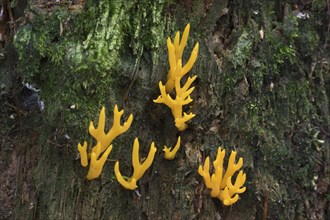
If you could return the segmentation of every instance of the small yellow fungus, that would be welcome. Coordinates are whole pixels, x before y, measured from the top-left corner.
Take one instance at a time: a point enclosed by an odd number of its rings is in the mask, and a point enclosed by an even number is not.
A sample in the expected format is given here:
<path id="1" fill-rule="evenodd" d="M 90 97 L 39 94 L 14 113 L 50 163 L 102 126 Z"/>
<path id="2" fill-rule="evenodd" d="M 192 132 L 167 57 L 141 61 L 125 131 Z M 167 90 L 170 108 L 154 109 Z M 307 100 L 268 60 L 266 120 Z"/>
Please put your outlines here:
<path id="1" fill-rule="evenodd" d="M 188 77 L 185 84 L 181 88 L 181 80 L 184 75 L 189 72 L 195 63 L 198 55 L 199 44 L 197 42 L 187 63 L 182 67 L 182 54 L 188 39 L 190 28 L 190 24 L 188 24 L 185 29 L 183 33 L 181 41 L 180 40 L 180 32 L 176 33 L 173 44 L 169 36 L 167 42 L 170 69 L 169 70 L 166 84 L 164 85 L 159 81 L 159 87 L 161 95 L 153 102 L 158 103 L 162 103 L 166 105 L 171 108 L 175 123 L 175 125 L 179 131 L 183 131 L 188 127 L 186 123 L 196 115 L 192 113 L 189 114 L 183 113 L 182 107 L 192 102 L 193 101 L 190 96 L 194 89 L 194 87 L 189 88 L 198 76 Z M 173 90 L 175 88 L 175 99 L 172 98 L 170 94 Z"/>
<path id="2" fill-rule="evenodd" d="M 181 137 L 179 136 L 176 144 L 174 148 L 172 149 L 173 148 L 169 148 L 166 146 L 165 145 L 163 150 L 165 154 L 164 155 L 165 159 L 169 160 L 173 160 L 176 154 L 179 149 L 181 144 L 180 145 L 181 141 Z"/>
<path id="3" fill-rule="evenodd" d="M 92 152 L 91 157 L 90 165 L 87 177 L 88 180 L 92 180 L 98 177 L 101 173 L 106 160 L 112 149 L 112 145 L 111 144 L 103 154 L 99 160 L 98 158 L 101 153 L 101 146 L 100 142 L 96 145 L 95 150 L 96 148 L 95 152 Z"/>
<path id="4" fill-rule="evenodd" d="M 91 123 L 90 121 L 89 132 L 96 140 L 97 145 L 93 146 L 88 154 L 87 151 L 88 146 L 86 141 L 82 144 L 84 145 L 78 144 L 78 149 L 80 156 L 80 161 L 82 166 L 84 167 L 88 166 L 88 159 L 90 159 L 90 165 L 87 177 L 88 181 L 97 178 L 101 173 L 105 162 L 112 149 L 112 145 L 110 145 L 114 138 L 123 133 L 127 131 L 131 125 L 133 119 L 133 115 L 131 114 L 126 122 L 122 126 L 120 121 L 124 111 L 119 111 L 117 105 L 115 105 L 114 110 L 114 114 L 113 125 L 109 132 L 105 133 L 105 122 L 106 120 L 105 109 L 103 106 L 100 112 L 98 123 L 98 127 L 96 129 L 92 121 Z M 102 153 L 104 154 L 98 159 Z"/>
<path id="5" fill-rule="evenodd" d="M 156 103 L 162 103 L 166 105 L 170 108 L 171 108 L 173 116 L 175 120 L 175 124 L 179 131 L 184 131 L 187 127 L 186 122 L 195 116 L 196 115 L 192 113 L 188 114 L 184 113 L 182 116 L 183 109 L 182 111 L 183 106 L 188 104 L 192 102 L 193 100 L 190 96 L 194 89 L 194 87 L 190 88 L 189 87 L 196 78 L 196 76 L 192 77 L 188 77 L 187 81 L 183 87 L 180 87 L 178 80 L 176 83 L 177 84 L 176 89 L 176 98 L 174 99 L 169 95 L 171 94 L 166 94 L 165 87 L 160 80 L 159 85 L 159 86 L 161 94 L 156 100 L 152 100 Z"/>
<path id="6" fill-rule="evenodd" d="M 116 177 L 119 183 L 125 188 L 131 190 L 133 190 L 137 188 L 136 182 L 143 176 L 146 171 L 151 165 L 154 159 L 155 154 L 157 150 L 155 146 L 154 147 L 154 142 L 152 142 L 148 155 L 144 162 L 140 163 L 139 154 L 139 142 L 137 138 L 135 138 L 133 146 L 132 155 L 133 175 L 127 180 L 123 177 L 120 171 L 119 166 L 119 161 L 116 162 L 114 170 L 115 172 Z"/>
<path id="7" fill-rule="evenodd" d="M 129 181 L 125 180 L 125 179 L 122 175 L 119 169 L 119 161 L 116 161 L 114 169 L 116 177 L 119 183 L 126 189 L 133 190 L 137 188 L 137 186 L 136 182 L 137 182 L 135 178 L 130 178 L 130 180 Z"/>
<path id="8" fill-rule="evenodd" d="M 245 192 L 246 187 L 242 187 L 245 182 L 246 178 L 246 174 L 240 171 L 236 177 L 235 184 L 232 184 L 232 176 L 242 167 L 243 163 L 243 158 L 239 158 L 238 163 L 235 163 L 236 154 L 235 150 L 231 152 L 227 167 L 224 174 L 223 163 L 225 155 L 225 150 L 222 150 L 219 146 L 216 158 L 217 159 L 213 162 L 214 172 L 211 176 L 210 174 L 210 160 L 208 156 L 205 161 L 204 166 L 200 165 L 198 171 L 198 172 L 204 179 L 207 188 L 211 189 L 210 193 L 212 197 L 217 198 L 222 201 L 224 205 L 228 206 L 238 201 L 239 197 L 238 194 Z"/>
<path id="9" fill-rule="evenodd" d="M 90 121 L 89 132 L 97 141 L 101 143 L 101 152 L 104 152 L 113 140 L 119 135 L 127 131 L 130 127 L 133 120 L 133 115 L 131 114 L 126 122 L 125 121 L 123 125 L 121 125 L 120 119 L 124 112 L 124 110 L 119 111 L 117 105 L 115 105 L 114 110 L 113 126 L 112 127 L 107 134 L 106 132 L 105 134 L 105 121 L 106 117 L 105 113 L 105 109 L 106 108 L 102 107 L 100 114 L 97 128 L 96 129 L 92 121 L 91 123 Z M 91 152 L 95 152 L 95 148 L 93 148 Z"/>
<path id="10" fill-rule="evenodd" d="M 186 123 L 188 121 L 194 117 L 195 117 L 195 114 L 191 113 L 188 114 L 184 113 L 184 116 L 181 118 L 176 118 L 175 121 L 175 125 L 178 129 L 179 131 L 183 131 L 188 127 Z"/>
<path id="11" fill-rule="evenodd" d="M 187 73 L 188 73 L 193 66 L 196 61 L 198 53 L 199 44 L 197 42 L 194 48 L 188 61 L 184 67 L 182 67 L 182 55 L 188 39 L 190 28 L 190 24 L 187 24 L 183 33 L 181 41 L 180 40 L 180 32 L 177 32 L 174 39 L 174 42 L 171 41 L 170 37 L 168 37 L 167 42 L 168 51 L 169 57 L 169 61 L 170 69 L 168 73 L 167 81 L 165 85 L 167 93 L 171 93 L 175 86 L 176 77 L 179 76 L 179 80 Z"/>
<path id="12" fill-rule="evenodd" d="M 84 167 L 88 166 L 88 162 L 87 149 L 87 143 L 85 140 L 82 146 L 79 142 L 78 146 L 78 150 L 80 154 L 81 164 Z"/>

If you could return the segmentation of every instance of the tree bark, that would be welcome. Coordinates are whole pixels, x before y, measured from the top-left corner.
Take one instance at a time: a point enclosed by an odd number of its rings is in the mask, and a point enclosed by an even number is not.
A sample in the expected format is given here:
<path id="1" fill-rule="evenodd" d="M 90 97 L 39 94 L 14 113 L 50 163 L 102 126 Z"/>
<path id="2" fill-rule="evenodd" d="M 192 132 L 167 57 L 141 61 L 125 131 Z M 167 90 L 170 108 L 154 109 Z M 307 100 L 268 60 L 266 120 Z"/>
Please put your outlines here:
<path id="1" fill-rule="evenodd" d="M 16 25 L 6 27 L 15 33 L 13 40 L 8 39 L 2 52 L 4 57 L 0 64 L 1 119 L 3 126 L 1 133 L 0 196 L 3 206 L 0 210 L 3 219 L 325 219 L 329 218 L 329 139 L 329 104 L 330 86 L 329 57 L 330 1 L 240 1 L 236 0 L 144 1 L 55 1 L 27 1 L 24 15 L 19 14 L 25 6 L 10 2 Z M 168 36 L 173 39 L 176 31 L 182 32 L 187 22 L 192 26 L 182 60 L 186 63 L 196 42 L 200 47 L 197 61 L 188 76 L 197 75 L 191 108 L 186 108 L 197 115 L 189 123 L 189 129 L 179 133 L 174 125 L 170 108 L 153 102 L 159 95 L 158 81 L 165 82 L 169 68 L 166 41 Z M 101 105 L 106 107 L 108 130 L 112 123 L 112 110 L 115 104 L 125 110 L 124 121 L 131 112 L 135 118 L 130 129 L 114 140 L 112 151 L 100 177 L 91 181 L 86 180 L 88 168 L 81 167 L 76 144 L 92 140 L 88 133 L 89 121 L 97 122 Z M 236 150 L 244 160 L 243 169 L 247 176 L 245 193 L 241 194 L 238 202 L 227 208 L 219 200 L 211 198 L 202 178 L 197 171 L 208 155 L 213 162 L 219 145 L 226 149 L 226 165 L 231 150 Z M 136 191 L 124 190 L 116 180 L 113 169 L 115 160 L 119 160 L 122 174 L 131 176 L 131 154 L 134 137 L 139 137 L 141 159 L 146 157 L 153 140 L 158 150 L 153 164 L 138 183 Z M 179 134 L 182 140 L 181 148 L 173 161 L 164 160 L 162 150 L 164 145 L 174 146 Z"/>

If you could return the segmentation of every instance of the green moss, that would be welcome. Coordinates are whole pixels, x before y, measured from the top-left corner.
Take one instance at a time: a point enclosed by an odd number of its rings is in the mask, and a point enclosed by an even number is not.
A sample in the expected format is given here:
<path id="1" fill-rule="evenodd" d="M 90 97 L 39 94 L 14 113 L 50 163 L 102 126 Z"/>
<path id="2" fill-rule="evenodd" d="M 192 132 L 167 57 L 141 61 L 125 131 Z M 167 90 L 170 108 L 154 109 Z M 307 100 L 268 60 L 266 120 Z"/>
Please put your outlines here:
<path id="1" fill-rule="evenodd" d="M 243 32 L 239 37 L 234 47 L 231 52 L 230 57 L 230 59 L 235 69 L 236 67 L 245 65 L 251 56 L 252 52 L 252 48 L 253 44 L 255 41 L 255 39 L 253 38 L 257 37 L 250 32 L 248 31 L 243 31 Z"/>
<path id="2" fill-rule="evenodd" d="M 20 60 L 18 70 L 26 82 L 34 83 L 40 90 L 41 98 L 45 101 L 47 118 L 50 124 L 56 123 L 59 114 L 66 119 L 61 126 L 69 128 L 81 123 L 80 128 L 84 127 L 89 119 L 96 113 L 99 105 L 107 105 L 112 106 L 116 103 L 121 103 L 123 90 L 112 86 L 114 82 L 118 84 L 127 85 L 133 71 L 140 63 L 141 58 L 146 51 L 152 51 L 152 64 L 157 65 L 160 44 L 164 44 L 164 31 L 166 24 L 162 18 L 162 11 L 167 1 L 152 2 L 154 1 L 147 1 L 142 4 L 137 4 L 133 1 L 129 2 L 115 1 L 102 1 L 97 5 L 91 1 L 87 1 L 85 10 L 79 14 L 70 14 L 65 7 L 56 8 L 46 14 L 36 10 L 33 19 L 30 24 L 19 29 L 15 37 L 15 45 L 18 51 Z M 69 109 L 73 105 L 77 109 Z M 131 13 L 137 16 L 130 17 Z M 131 55 L 136 57 L 132 60 Z"/>

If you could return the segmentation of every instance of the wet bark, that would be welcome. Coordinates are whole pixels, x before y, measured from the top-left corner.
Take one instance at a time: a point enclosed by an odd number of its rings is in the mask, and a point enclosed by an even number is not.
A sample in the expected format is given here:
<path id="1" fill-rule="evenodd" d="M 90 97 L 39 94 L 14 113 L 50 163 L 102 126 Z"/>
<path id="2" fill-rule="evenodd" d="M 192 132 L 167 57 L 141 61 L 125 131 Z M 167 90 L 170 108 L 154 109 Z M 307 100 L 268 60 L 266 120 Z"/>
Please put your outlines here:
<path id="1" fill-rule="evenodd" d="M 0 198 L 3 205 L 0 209 L 0 218 L 8 219 L 329 219 L 329 102 L 330 88 L 329 59 L 330 1 L 236 1 L 150 1 L 126 3 L 122 1 L 43 1 L 27 1 L 27 5 L 10 4 L 16 24 L 7 27 L 16 37 L 4 43 L 3 58 L 0 62 L 1 122 L 1 179 Z M 187 60 L 195 43 L 199 42 L 200 48 L 197 62 L 189 75 L 197 75 L 191 110 L 196 114 L 185 131 L 177 133 L 170 110 L 165 106 L 152 102 L 159 94 L 158 81 L 165 81 L 168 69 L 166 36 L 174 37 L 176 31 L 182 31 L 189 21 L 191 26 L 190 36 L 183 57 Z M 135 119 L 130 129 L 113 142 L 114 147 L 100 177 L 92 181 L 86 180 L 87 170 L 80 165 L 77 152 L 77 143 L 91 139 L 88 133 L 89 121 L 97 122 L 98 112 L 103 104 L 107 110 L 107 129 L 112 125 L 112 110 L 115 103 L 125 110 L 125 120 L 131 112 Z M 214 159 L 218 146 L 223 146 L 229 152 L 234 149 L 244 158 L 243 170 L 247 174 L 246 191 L 233 206 L 227 207 L 211 196 L 197 170 L 209 154 Z M 146 157 L 150 143 L 154 140 L 158 150 L 153 165 L 138 183 L 138 189 L 134 191 L 124 190 L 116 180 L 113 169 L 115 160 L 120 160 L 121 173 L 131 175 L 131 148 L 135 137 L 139 137 L 141 157 Z M 179 134 L 182 139 L 182 145 L 175 160 L 169 162 L 163 158 L 162 146 L 174 146 Z M 24 15 L 20 14 L 25 7 Z"/>

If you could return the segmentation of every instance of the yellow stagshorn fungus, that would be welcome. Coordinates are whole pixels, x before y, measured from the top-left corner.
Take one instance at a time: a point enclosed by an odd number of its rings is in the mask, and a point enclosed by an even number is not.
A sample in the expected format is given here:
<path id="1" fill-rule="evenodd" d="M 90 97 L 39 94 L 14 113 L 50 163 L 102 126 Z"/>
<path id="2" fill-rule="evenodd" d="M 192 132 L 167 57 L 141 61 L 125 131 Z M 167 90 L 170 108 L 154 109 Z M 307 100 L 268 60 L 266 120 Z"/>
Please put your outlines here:
<path id="1" fill-rule="evenodd" d="M 119 161 L 116 162 L 115 165 L 114 169 L 116 177 L 119 183 L 125 188 L 131 190 L 133 190 L 137 188 L 137 186 L 136 182 L 143 176 L 146 171 L 151 165 L 154 159 L 155 154 L 157 150 L 155 146 L 154 147 L 154 142 L 152 142 L 148 155 L 144 162 L 140 163 L 139 154 L 139 142 L 137 138 L 135 138 L 133 146 L 132 155 L 132 163 L 134 171 L 132 176 L 126 180 L 122 175 L 119 168 Z"/>
<path id="2" fill-rule="evenodd" d="M 225 155 L 225 150 L 222 150 L 219 146 L 216 158 L 217 159 L 213 162 L 214 172 L 211 176 L 210 174 L 210 160 L 208 156 L 205 161 L 204 166 L 200 165 L 198 171 L 198 172 L 204 179 L 207 188 L 211 189 L 210 193 L 212 197 L 217 198 L 222 201 L 224 205 L 228 206 L 238 201 L 239 197 L 238 194 L 245 192 L 246 187 L 242 187 L 245 182 L 246 178 L 246 174 L 242 170 L 237 174 L 234 186 L 232 183 L 232 177 L 236 171 L 237 171 L 242 167 L 243 163 L 243 158 L 239 158 L 238 163 L 235 163 L 236 152 L 234 151 L 231 152 L 226 171 L 223 168 L 223 163 Z"/>
<path id="3" fill-rule="evenodd" d="M 96 129 L 92 121 L 91 123 L 90 121 L 89 132 L 92 135 L 96 141 L 96 145 L 91 149 L 90 153 L 87 153 L 88 146 L 86 141 L 82 144 L 84 145 L 78 144 L 78 150 L 80 154 L 80 158 L 81 164 L 84 167 L 88 166 L 88 159 L 90 159 L 90 165 L 87 177 L 88 180 L 92 180 L 98 177 L 101 173 L 106 160 L 112 149 L 112 145 L 110 145 L 113 140 L 119 135 L 127 131 L 131 125 L 133 119 L 133 115 L 131 114 L 126 122 L 122 126 L 120 120 L 120 119 L 124 112 L 123 110 L 119 112 L 117 104 L 114 109 L 114 114 L 113 125 L 109 132 L 105 133 L 105 123 L 106 117 L 105 113 L 105 109 L 103 106 L 100 112 L 98 123 L 98 127 Z M 101 153 L 103 155 L 100 157 Z"/>
<path id="4" fill-rule="evenodd" d="M 96 159 L 100 156 L 101 152 L 101 145 L 99 141 L 98 143 L 95 148 L 96 148 L 95 152 L 92 152 L 91 154 L 90 167 L 86 178 L 89 180 L 92 180 L 98 177 L 101 173 L 106 160 L 112 149 L 112 145 L 109 146 L 103 154 L 100 159 Z"/>
<path id="5" fill-rule="evenodd" d="M 190 25 L 189 22 L 186 26 L 184 31 L 182 35 L 182 39 L 180 41 L 180 32 L 178 31 L 175 36 L 173 44 L 172 42 L 170 38 L 171 37 L 168 37 L 167 42 L 168 51 L 169 55 L 169 61 L 170 69 L 168 73 L 167 81 L 165 85 L 167 93 L 171 93 L 173 90 L 175 86 L 175 81 L 178 79 L 175 77 L 179 76 L 179 80 L 187 73 L 188 73 L 196 61 L 198 52 L 199 45 L 197 42 L 188 61 L 184 67 L 182 67 L 182 55 L 188 39 L 190 29 Z"/>
<path id="6" fill-rule="evenodd" d="M 102 107 L 100 114 L 97 128 L 95 128 L 93 123 L 91 120 L 89 128 L 89 132 L 97 141 L 101 143 L 101 153 L 105 151 L 112 141 L 119 135 L 127 131 L 130 127 L 133 120 L 133 115 L 131 114 L 126 122 L 122 125 L 121 126 L 120 119 L 124 112 L 124 110 L 119 111 L 117 105 L 115 105 L 114 110 L 113 126 L 112 127 L 109 131 L 108 133 L 105 133 L 105 109 L 106 108 Z M 92 151 L 95 152 L 96 148 L 93 148 Z"/>
<path id="7" fill-rule="evenodd" d="M 180 147 L 181 141 L 181 137 L 179 136 L 176 144 L 174 148 L 172 149 L 173 148 L 169 148 L 166 146 L 165 145 L 163 150 L 165 154 L 164 155 L 165 159 L 169 160 L 173 160 L 176 154 Z"/>
<path id="8" fill-rule="evenodd" d="M 162 82 L 159 82 L 159 86 L 161 94 L 156 100 L 153 101 L 156 103 L 162 103 L 168 106 L 172 111 L 172 113 L 175 119 L 175 126 L 177 127 L 179 131 L 184 131 L 187 127 L 186 121 L 187 122 L 188 121 L 196 115 L 192 113 L 186 114 L 185 112 L 184 114 L 182 109 L 183 105 L 187 105 L 193 101 L 190 96 L 190 95 L 194 89 L 194 87 L 188 89 L 192 83 L 196 78 L 196 76 L 192 77 L 188 77 L 186 84 L 182 87 L 180 87 L 179 82 L 177 79 L 176 84 L 177 85 L 175 88 L 177 93 L 175 99 L 174 99 L 169 95 L 171 94 L 166 94 L 165 88 L 166 87 L 162 85 Z"/>
<path id="9" fill-rule="evenodd" d="M 192 113 L 187 114 L 182 111 L 183 105 L 187 105 L 193 101 L 190 96 L 194 89 L 194 87 L 189 88 L 194 81 L 198 76 L 188 77 L 188 78 L 185 84 L 181 88 L 181 80 L 184 75 L 189 72 L 192 67 L 196 61 L 198 52 L 199 45 L 197 42 L 187 63 L 182 68 L 182 54 L 187 41 L 189 35 L 190 25 L 188 24 L 185 29 L 182 38 L 180 42 L 180 33 L 177 31 L 173 44 L 170 38 L 167 39 L 167 44 L 169 56 L 169 60 L 170 68 L 168 75 L 168 79 L 165 85 L 159 82 L 159 87 L 161 95 L 153 102 L 158 103 L 162 103 L 166 105 L 171 108 L 174 119 L 175 125 L 179 131 L 184 131 L 187 127 L 186 122 L 193 118 L 196 115 Z M 175 90 L 175 99 L 172 98 L 170 94 L 174 88 Z"/>
<path id="10" fill-rule="evenodd" d="M 82 165 L 84 167 L 88 166 L 88 162 L 87 147 L 87 143 L 85 140 L 83 145 L 82 146 L 79 142 L 78 145 L 78 151 L 80 155 L 81 166 Z"/>

